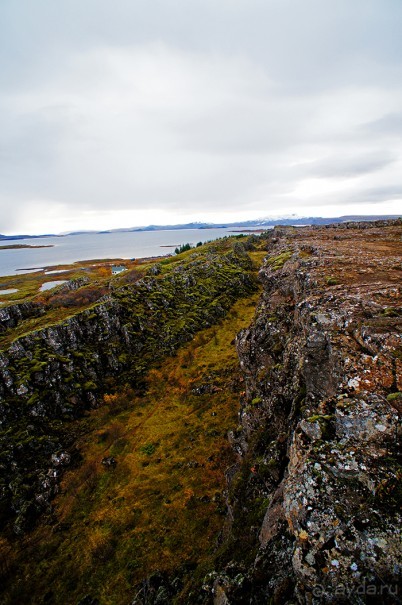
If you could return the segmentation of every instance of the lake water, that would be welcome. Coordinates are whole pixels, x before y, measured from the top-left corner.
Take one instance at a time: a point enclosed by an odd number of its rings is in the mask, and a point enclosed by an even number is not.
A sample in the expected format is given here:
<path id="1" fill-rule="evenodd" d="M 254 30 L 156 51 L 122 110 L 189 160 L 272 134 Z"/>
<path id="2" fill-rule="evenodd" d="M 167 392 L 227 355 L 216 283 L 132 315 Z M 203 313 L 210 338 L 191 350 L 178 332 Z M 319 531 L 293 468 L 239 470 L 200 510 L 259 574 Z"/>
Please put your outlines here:
<path id="1" fill-rule="evenodd" d="M 41 292 L 49 290 L 54 288 L 55 287 L 63 284 L 66 283 L 66 280 L 62 280 L 58 281 L 54 281 L 46 282 L 40 287 L 40 290 Z"/>
<path id="2" fill-rule="evenodd" d="M 175 247 L 187 243 L 195 244 L 234 234 L 227 229 L 219 229 L 204 229 L 143 232 L 128 232 L 97 234 L 85 234 L 21 240 L 2 241 L 0 245 L 13 244 L 44 245 L 54 245 L 47 248 L 27 248 L 4 250 L 0 250 L 0 276 L 11 275 L 38 268 L 43 268 L 56 265 L 68 264 L 79 261 L 97 259 L 127 259 L 160 256 L 173 253 Z"/>

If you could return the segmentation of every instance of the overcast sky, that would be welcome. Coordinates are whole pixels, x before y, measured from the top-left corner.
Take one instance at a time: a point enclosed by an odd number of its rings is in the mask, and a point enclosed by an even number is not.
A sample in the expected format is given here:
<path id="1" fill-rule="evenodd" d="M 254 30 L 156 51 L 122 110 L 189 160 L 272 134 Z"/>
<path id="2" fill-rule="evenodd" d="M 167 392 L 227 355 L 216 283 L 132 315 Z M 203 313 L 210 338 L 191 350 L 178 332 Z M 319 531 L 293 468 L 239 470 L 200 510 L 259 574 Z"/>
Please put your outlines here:
<path id="1" fill-rule="evenodd" d="M 113 0 L 0 0 L 0 233 L 39 233 L 182 222 L 197 220 L 217 222 L 289 214 L 327 216 L 402 213 L 402 0 Z"/>

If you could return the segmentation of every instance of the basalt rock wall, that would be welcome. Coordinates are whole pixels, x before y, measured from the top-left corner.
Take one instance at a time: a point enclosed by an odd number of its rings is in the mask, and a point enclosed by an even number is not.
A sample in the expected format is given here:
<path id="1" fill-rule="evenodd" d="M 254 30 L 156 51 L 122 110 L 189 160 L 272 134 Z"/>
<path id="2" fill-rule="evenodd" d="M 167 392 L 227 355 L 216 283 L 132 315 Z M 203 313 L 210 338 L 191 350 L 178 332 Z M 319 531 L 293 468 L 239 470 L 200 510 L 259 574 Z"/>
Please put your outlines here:
<path id="1" fill-rule="evenodd" d="M 397 603 L 401 597 L 402 542 L 401 529 L 401 483 L 402 349 L 401 232 L 400 222 L 299 229 L 279 228 L 269 236 L 269 254 L 259 275 L 265 287 L 252 325 L 237 336 L 237 348 L 245 382 L 237 430 L 229 436 L 238 455 L 238 466 L 228 471 L 228 521 L 225 546 L 218 551 L 216 569 L 205 578 L 200 603 L 224 604 Z"/>
<path id="2" fill-rule="evenodd" d="M 43 315 L 45 312 L 43 305 L 30 302 L 15 304 L 0 309 L 0 334 L 5 332 L 6 330 L 14 328 L 22 321 L 26 319 Z"/>

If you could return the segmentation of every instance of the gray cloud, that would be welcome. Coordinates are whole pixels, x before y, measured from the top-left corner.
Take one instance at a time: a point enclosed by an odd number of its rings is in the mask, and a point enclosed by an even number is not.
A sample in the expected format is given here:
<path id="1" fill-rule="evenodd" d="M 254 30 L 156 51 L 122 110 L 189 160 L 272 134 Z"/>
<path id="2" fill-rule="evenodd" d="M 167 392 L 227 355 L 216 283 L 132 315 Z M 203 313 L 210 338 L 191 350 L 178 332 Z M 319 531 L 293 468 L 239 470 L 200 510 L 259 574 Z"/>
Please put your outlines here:
<path id="1" fill-rule="evenodd" d="M 40 0 L 4 0 L 0 8 L 0 208 L 0 231 L 62 231 L 68 228 L 121 226 L 122 217 L 133 224 L 171 215 L 173 223 L 183 217 L 235 220 L 239 217 L 298 212 L 302 214 L 319 205 L 321 214 L 332 214 L 349 203 L 351 211 L 372 212 L 375 203 L 379 213 L 396 211 L 402 187 L 402 113 L 402 42 L 399 34 L 402 6 L 399 0 L 362 0 L 334 2 L 318 0 L 194 0 L 190 3 L 183 0 L 118 0 L 112 5 L 105 0 L 70 1 L 62 3 Z"/>
<path id="2" fill-rule="evenodd" d="M 394 113 L 385 115 L 381 118 L 363 125 L 361 129 L 370 135 L 379 135 L 388 136 L 401 137 L 402 133 L 402 113 Z"/>
<path id="3" fill-rule="evenodd" d="M 318 177 L 337 178 L 350 178 L 375 172 L 393 164 L 397 160 L 397 156 L 391 154 L 385 149 L 381 153 L 371 154 L 363 154 L 357 157 L 344 155 L 331 156 L 320 161 L 315 162 L 311 167 L 311 174 Z"/>
<path id="4" fill-rule="evenodd" d="M 402 186 L 388 187 L 384 186 L 361 191 L 349 196 L 349 202 L 353 202 L 368 203 L 375 204 L 385 199 L 388 200 L 402 200 Z"/>

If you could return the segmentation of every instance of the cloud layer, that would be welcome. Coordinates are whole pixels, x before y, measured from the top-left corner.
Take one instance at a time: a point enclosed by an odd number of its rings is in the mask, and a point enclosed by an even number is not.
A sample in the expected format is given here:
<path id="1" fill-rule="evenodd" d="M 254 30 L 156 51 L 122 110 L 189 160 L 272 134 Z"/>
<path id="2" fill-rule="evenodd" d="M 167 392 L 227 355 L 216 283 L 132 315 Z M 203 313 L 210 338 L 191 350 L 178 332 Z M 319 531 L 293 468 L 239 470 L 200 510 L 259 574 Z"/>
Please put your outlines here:
<path id="1" fill-rule="evenodd" d="M 233 220 L 294 212 L 315 215 L 399 213 L 402 207 L 402 40 L 400 33 L 402 6 L 399 0 L 307 0 L 301 3 L 296 0 L 159 0 L 117 1 L 92 0 L 57 3 L 45 0 L 4 0 L 0 8 L 0 233 L 58 231 L 80 228 L 103 228 L 194 220 Z"/>

